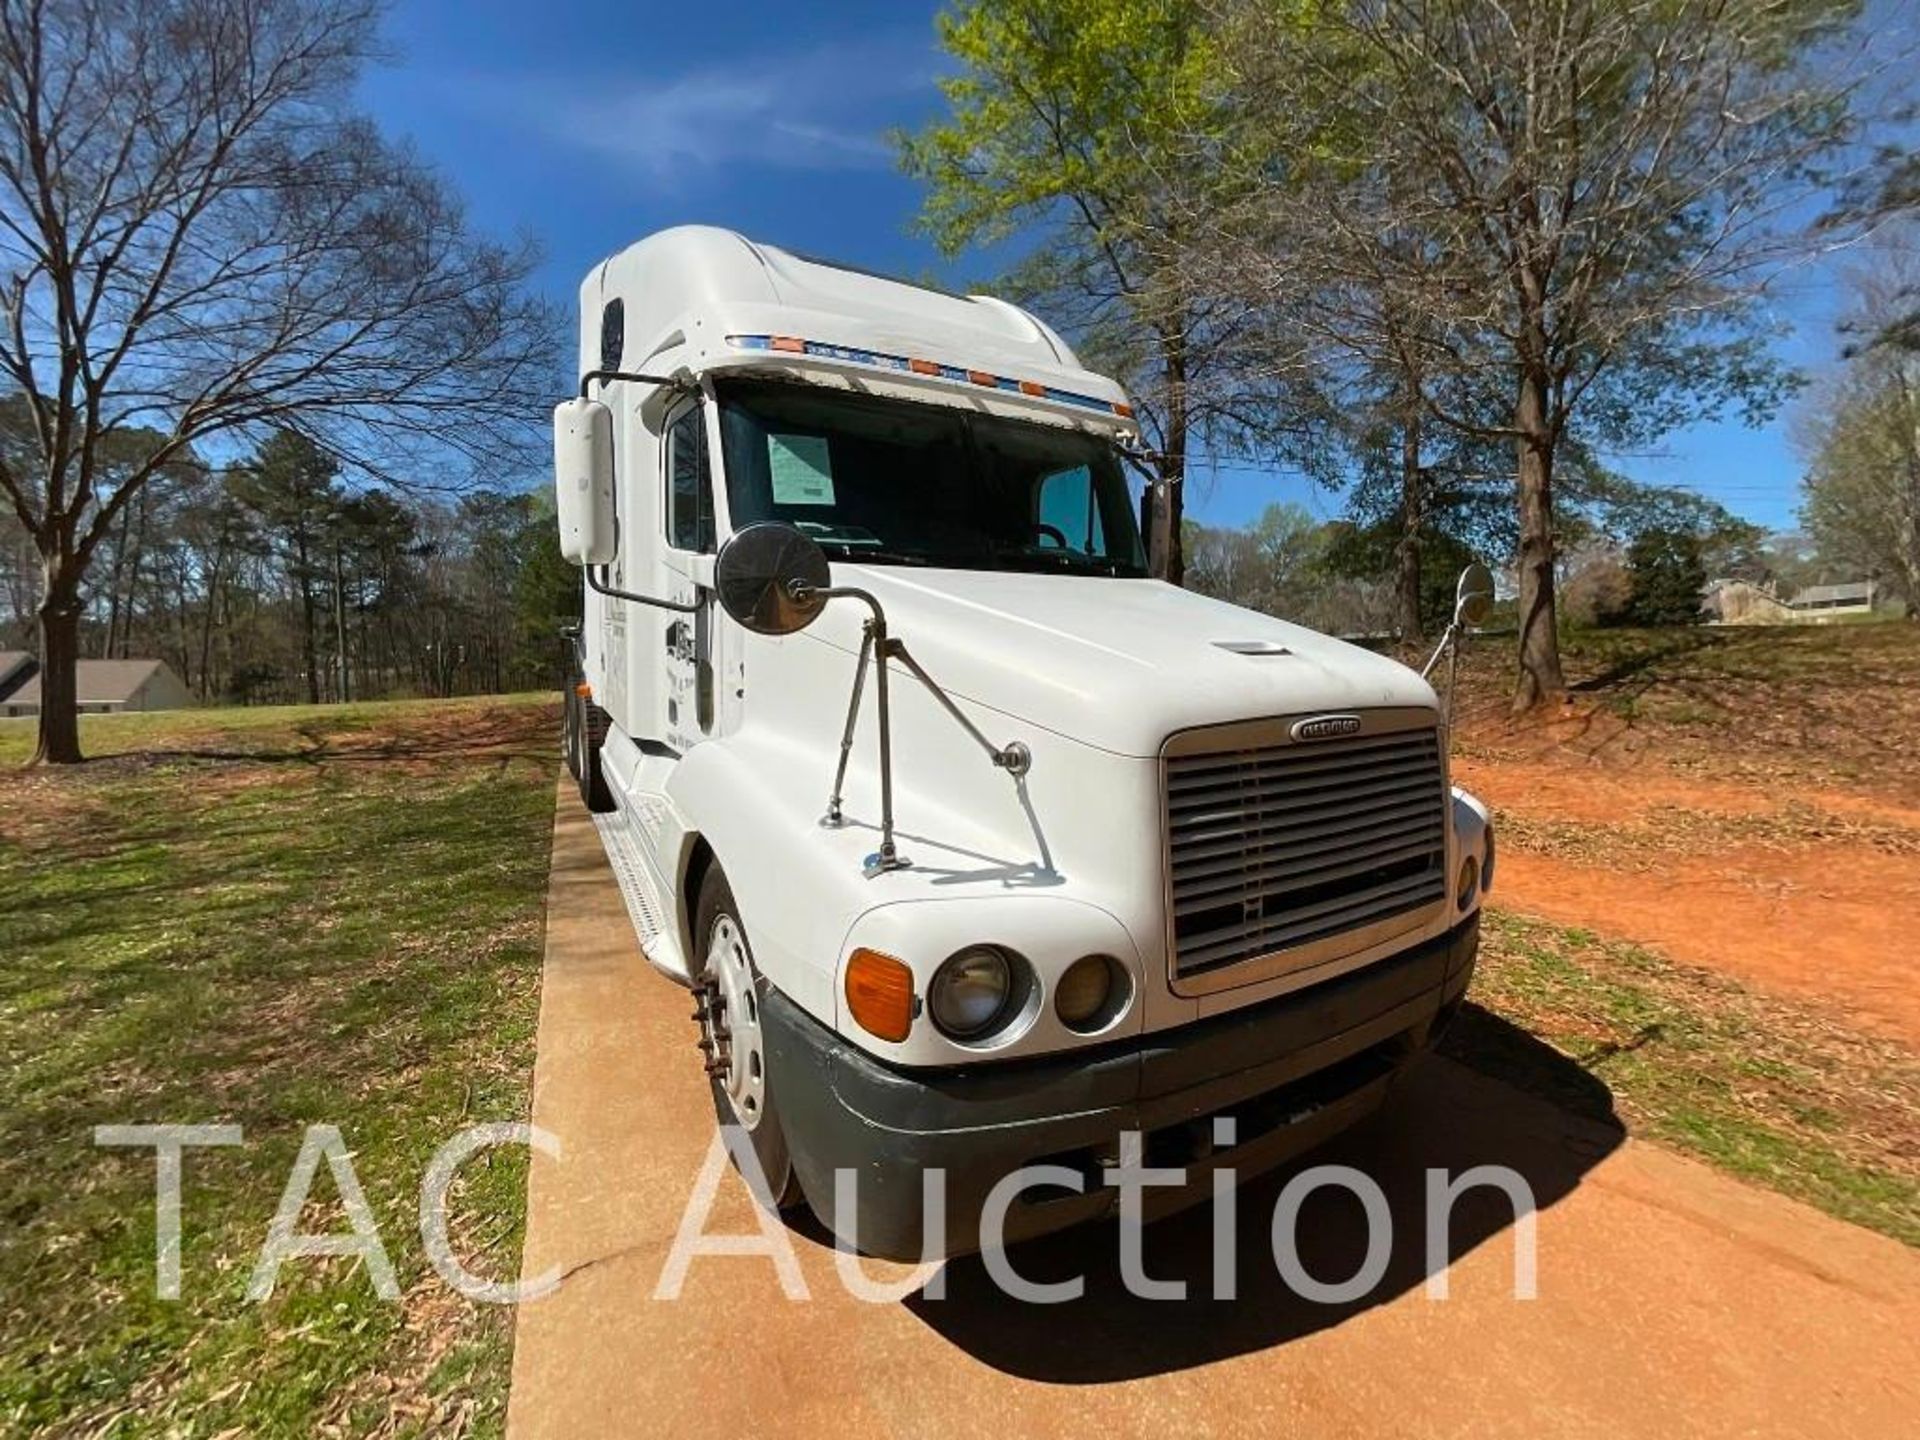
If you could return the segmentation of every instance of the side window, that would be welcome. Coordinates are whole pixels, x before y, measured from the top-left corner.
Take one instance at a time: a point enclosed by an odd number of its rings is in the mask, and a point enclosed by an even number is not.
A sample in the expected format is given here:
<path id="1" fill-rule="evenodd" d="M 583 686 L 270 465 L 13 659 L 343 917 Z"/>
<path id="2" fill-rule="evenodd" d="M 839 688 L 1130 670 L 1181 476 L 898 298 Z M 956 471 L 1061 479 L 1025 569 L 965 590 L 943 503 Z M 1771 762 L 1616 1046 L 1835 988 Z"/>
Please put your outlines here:
<path id="1" fill-rule="evenodd" d="M 1090 554 L 1105 554 L 1105 539 L 1092 476 L 1088 466 L 1078 466 L 1043 476 L 1037 488 L 1037 519 L 1041 544 L 1063 543 L 1067 549 Z"/>
<path id="2" fill-rule="evenodd" d="M 713 499 L 703 409 L 696 404 L 683 412 L 670 425 L 667 438 L 666 534 L 669 544 L 675 549 L 705 553 L 714 549 Z"/>
<path id="3" fill-rule="evenodd" d="M 624 341 L 624 302 L 617 298 L 608 302 L 603 309 L 600 338 L 600 368 L 612 370 L 618 369 L 622 358 Z"/>

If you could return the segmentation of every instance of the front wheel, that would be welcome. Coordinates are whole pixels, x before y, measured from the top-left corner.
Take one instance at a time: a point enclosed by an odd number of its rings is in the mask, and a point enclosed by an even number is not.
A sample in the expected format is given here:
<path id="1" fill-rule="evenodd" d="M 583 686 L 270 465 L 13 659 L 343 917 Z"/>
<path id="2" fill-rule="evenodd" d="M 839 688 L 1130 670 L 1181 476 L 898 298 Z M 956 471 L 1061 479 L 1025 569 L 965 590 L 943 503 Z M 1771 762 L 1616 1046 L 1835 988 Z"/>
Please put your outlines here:
<path id="1" fill-rule="evenodd" d="M 588 810 L 595 814 L 612 812 L 616 807 L 602 768 L 602 746 L 610 728 L 611 716 L 589 699 L 581 698 L 578 703 L 579 707 L 575 731 L 574 752 L 579 763 L 573 770 L 582 800 Z"/>
<path id="2" fill-rule="evenodd" d="M 563 754 L 568 774 L 577 781 L 580 777 L 580 712 L 582 701 L 570 686 L 563 697 Z"/>
<path id="3" fill-rule="evenodd" d="M 734 1127 L 749 1146 L 767 1185 L 767 1195 L 778 1209 L 790 1208 L 804 1202 L 781 1125 L 761 1018 L 761 1000 L 765 983 L 757 973 L 736 903 L 724 875 L 714 865 L 703 878 L 696 910 L 696 933 L 702 947 L 696 1014 L 717 1118 L 721 1125 Z M 740 1152 L 730 1145 L 736 1166 L 740 1165 Z"/>

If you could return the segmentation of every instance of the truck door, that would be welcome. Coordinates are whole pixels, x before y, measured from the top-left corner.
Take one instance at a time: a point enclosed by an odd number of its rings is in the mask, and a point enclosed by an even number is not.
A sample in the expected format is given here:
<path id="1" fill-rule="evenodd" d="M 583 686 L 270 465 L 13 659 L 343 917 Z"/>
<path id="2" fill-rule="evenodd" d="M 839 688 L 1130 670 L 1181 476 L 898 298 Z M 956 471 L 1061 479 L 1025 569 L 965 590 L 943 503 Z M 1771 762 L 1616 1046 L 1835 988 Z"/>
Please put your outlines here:
<path id="1" fill-rule="evenodd" d="M 667 597 L 685 603 L 698 597 L 707 600 L 694 615 L 660 611 L 661 657 L 666 683 L 661 689 L 662 712 L 659 728 L 667 743 L 683 753 L 713 730 L 715 700 L 713 615 L 709 592 L 698 583 L 705 573 L 703 562 L 715 549 L 715 523 L 710 458 L 702 400 L 695 398 L 669 415 L 665 436 L 662 516 L 664 524 L 663 566 Z"/>

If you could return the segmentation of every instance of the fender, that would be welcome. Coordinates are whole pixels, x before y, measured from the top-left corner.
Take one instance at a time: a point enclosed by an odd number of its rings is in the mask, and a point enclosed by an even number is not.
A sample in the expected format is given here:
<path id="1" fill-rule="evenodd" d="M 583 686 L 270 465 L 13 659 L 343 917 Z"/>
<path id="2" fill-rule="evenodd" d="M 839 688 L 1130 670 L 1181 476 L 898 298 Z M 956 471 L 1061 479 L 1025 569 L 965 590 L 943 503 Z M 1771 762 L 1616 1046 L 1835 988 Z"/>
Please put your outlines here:
<path id="1" fill-rule="evenodd" d="M 841 854 L 845 847 L 824 847 L 816 840 L 824 807 L 817 797 L 810 808 L 768 782 L 778 763 L 744 733 L 697 745 L 677 762 L 664 788 L 684 826 L 674 865 L 678 925 L 689 958 L 700 952 L 685 894 L 687 869 L 699 840 L 704 839 L 729 880 L 762 975 L 810 1014 L 830 1028 L 835 1022 L 834 980 L 841 942 L 859 913 L 877 902 L 871 883 Z M 817 763 L 805 767 L 810 777 L 819 768 Z"/>

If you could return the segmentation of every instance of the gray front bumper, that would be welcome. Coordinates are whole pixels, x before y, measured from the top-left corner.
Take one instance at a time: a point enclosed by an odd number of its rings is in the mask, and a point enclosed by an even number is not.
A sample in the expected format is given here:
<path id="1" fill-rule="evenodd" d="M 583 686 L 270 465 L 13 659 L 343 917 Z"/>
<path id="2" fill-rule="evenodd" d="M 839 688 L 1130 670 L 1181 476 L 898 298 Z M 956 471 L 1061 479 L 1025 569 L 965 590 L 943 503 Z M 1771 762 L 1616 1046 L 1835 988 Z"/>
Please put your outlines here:
<path id="1" fill-rule="evenodd" d="M 1230 1164 L 1242 1178 L 1263 1172 L 1338 1132 L 1378 1107 L 1396 1070 L 1432 1041 L 1439 1018 L 1465 991 L 1477 952 L 1477 915 L 1434 941 L 1305 990 L 1183 1027 L 1064 1055 L 956 1069 L 910 1070 L 887 1066 L 851 1045 L 770 989 L 762 1008 L 769 1064 L 794 1165 L 810 1204 L 829 1227 L 870 1255 L 905 1260 L 977 1250 L 981 1212 L 994 1182 L 1017 1169 L 1036 1164 L 1063 1165 L 1082 1177 L 1083 1193 L 1059 1187 L 1023 1191 L 1007 1213 L 1004 1235 L 1010 1243 L 1112 1212 L 1118 1191 L 1104 1185 L 1100 1171 L 1114 1161 L 1123 1130 L 1143 1134 L 1148 1165 L 1187 1167 L 1187 1185 L 1145 1189 L 1146 1214 L 1156 1217 L 1207 1196 L 1213 1169 Z M 923 1172 L 945 1171 L 945 1223 L 929 1248 L 922 1231 Z M 852 1213 L 839 1214 L 834 1175 L 851 1169 L 858 1184 Z M 1212 1151 L 1212 1120 L 1232 1115 L 1238 1138 L 1232 1149 Z"/>

